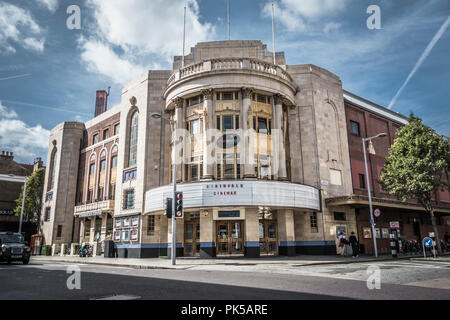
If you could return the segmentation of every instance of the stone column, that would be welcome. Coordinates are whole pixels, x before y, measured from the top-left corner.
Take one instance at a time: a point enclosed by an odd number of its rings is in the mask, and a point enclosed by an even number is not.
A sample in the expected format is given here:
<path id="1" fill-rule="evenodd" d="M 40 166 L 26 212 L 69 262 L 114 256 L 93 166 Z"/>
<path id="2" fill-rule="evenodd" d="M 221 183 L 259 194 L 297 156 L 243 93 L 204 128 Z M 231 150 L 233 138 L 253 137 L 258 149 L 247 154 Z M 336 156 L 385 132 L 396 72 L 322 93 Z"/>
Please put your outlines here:
<path id="1" fill-rule="evenodd" d="M 103 242 L 106 238 L 107 221 L 108 217 L 108 213 L 106 213 L 100 218 L 102 219 L 101 230 L 100 238 L 100 242 Z"/>
<path id="2" fill-rule="evenodd" d="M 259 217 L 257 209 L 245 209 L 245 256 L 249 258 L 256 258 L 260 257 L 259 234 Z"/>
<path id="3" fill-rule="evenodd" d="M 275 161 L 277 161 L 278 173 L 278 180 L 287 180 L 286 159 L 284 140 L 283 123 L 283 114 L 282 95 L 274 95 L 274 108 L 275 114 L 273 115 L 274 119 L 273 123 L 274 123 L 275 134 L 272 138 L 275 144 L 277 159 L 274 158 Z"/>
<path id="4" fill-rule="evenodd" d="M 95 240 L 95 226 L 96 218 L 95 216 L 90 218 L 91 222 L 90 229 L 90 237 L 89 242 L 90 244 L 94 244 Z"/>
<path id="5" fill-rule="evenodd" d="M 180 98 L 174 99 L 175 109 L 175 119 L 177 122 L 177 127 L 173 129 L 177 131 L 177 153 L 174 160 L 177 165 L 177 175 L 176 179 L 178 183 L 182 181 L 184 162 L 184 141 L 185 137 L 182 134 L 184 127 L 185 129 L 184 122 L 184 99 Z"/>
<path id="6" fill-rule="evenodd" d="M 200 212 L 200 258 L 211 258 L 216 256 L 215 232 L 215 223 L 214 223 L 212 211 L 204 210 Z"/>
<path id="7" fill-rule="evenodd" d="M 278 228 L 279 248 L 279 254 L 289 256 L 296 256 L 295 243 L 295 234 L 294 213 L 292 209 L 286 209 L 284 210 L 278 210 L 277 215 Z"/>
<path id="8" fill-rule="evenodd" d="M 158 238 L 159 248 L 158 255 L 161 256 L 166 256 L 168 255 L 167 250 L 167 246 L 168 240 L 167 236 L 168 232 L 168 225 L 170 221 L 163 215 L 161 215 L 154 218 L 157 220 L 158 232 Z"/>
<path id="9" fill-rule="evenodd" d="M 254 91 L 252 88 L 243 88 L 243 102 L 242 117 L 243 147 L 243 151 L 241 157 L 241 161 L 243 161 L 244 167 L 243 173 L 244 179 L 255 178 L 255 175 L 253 161 L 253 137 L 251 133 L 252 125 L 252 120 L 249 116 L 251 109 L 252 96 Z"/>
<path id="10" fill-rule="evenodd" d="M 183 256 L 183 248 L 182 243 L 184 239 L 184 219 L 176 219 L 176 256 Z M 172 235 L 172 221 L 170 218 L 168 221 L 168 236 L 167 241 L 168 245 L 167 250 L 167 257 L 171 257 Z"/>
<path id="11" fill-rule="evenodd" d="M 214 92 L 213 89 L 207 89 L 202 91 L 204 97 L 203 116 L 203 175 L 203 179 L 208 180 L 212 180 L 213 176 L 213 168 L 215 160 L 212 154 L 213 149 L 213 138 L 212 133 L 214 128 L 213 109 L 213 96 Z"/>
<path id="12" fill-rule="evenodd" d="M 85 220 L 84 218 L 80 220 L 80 226 L 79 241 L 80 245 L 82 243 L 84 239 L 85 229 Z"/>

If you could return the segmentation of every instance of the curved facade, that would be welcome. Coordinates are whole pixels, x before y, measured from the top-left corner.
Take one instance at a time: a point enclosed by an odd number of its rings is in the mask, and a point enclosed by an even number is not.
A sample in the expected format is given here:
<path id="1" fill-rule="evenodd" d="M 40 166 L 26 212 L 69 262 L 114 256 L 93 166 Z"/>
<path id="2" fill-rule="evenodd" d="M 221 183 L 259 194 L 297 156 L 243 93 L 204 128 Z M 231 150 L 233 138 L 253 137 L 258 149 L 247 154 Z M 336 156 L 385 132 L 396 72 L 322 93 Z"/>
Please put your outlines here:
<path id="1" fill-rule="evenodd" d="M 85 125 L 80 167 L 86 168 L 78 178 L 75 210 L 75 241 L 96 243 L 99 251 L 101 241 L 110 238 L 115 240 L 120 256 L 147 257 L 167 255 L 171 240 L 171 225 L 164 215 L 166 198 L 172 197 L 172 160 L 176 161 L 178 190 L 184 192 L 185 206 L 184 219 L 177 219 L 177 254 L 188 256 L 244 255 L 255 258 L 263 254 L 292 255 L 299 253 L 336 254 L 336 232 L 344 228 L 349 232 L 355 230 L 354 208 L 338 207 L 347 218 L 336 222 L 333 210 L 324 206 L 324 197 L 348 195 L 352 190 L 342 85 L 338 77 L 314 65 L 287 66 L 283 53 L 276 53 L 277 64 L 272 63 L 272 55 L 260 41 L 222 41 L 198 44 L 184 60 L 185 66 L 181 67 L 181 57 L 175 57 L 173 70 L 147 72 L 124 86 L 121 105 L 100 114 Z M 102 134 L 107 126 L 111 133 L 106 139 L 95 139 L 96 132 Z M 151 116 L 156 113 L 171 120 L 156 119 Z M 177 145 L 177 154 L 172 157 L 174 141 Z M 115 146 L 116 162 L 110 161 Z M 107 162 L 102 163 L 102 151 Z"/>

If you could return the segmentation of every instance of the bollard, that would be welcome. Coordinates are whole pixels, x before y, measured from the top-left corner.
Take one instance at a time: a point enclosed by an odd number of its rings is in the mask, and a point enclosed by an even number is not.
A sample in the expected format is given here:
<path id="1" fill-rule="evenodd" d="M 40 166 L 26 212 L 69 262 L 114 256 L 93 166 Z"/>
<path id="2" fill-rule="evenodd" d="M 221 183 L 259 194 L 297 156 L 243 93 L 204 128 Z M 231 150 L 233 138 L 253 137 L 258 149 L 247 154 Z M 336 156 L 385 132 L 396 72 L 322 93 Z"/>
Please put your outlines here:
<path id="1" fill-rule="evenodd" d="M 73 256 L 77 255 L 76 254 L 76 245 L 77 244 L 73 243 L 71 245 L 70 255 Z"/>
<path id="2" fill-rule="evenodd" d="M 390 241 L 391 253 L 393 258 L 397 258 L 397 254 L 396 243 L 395 238 L 393 233 L 391 233 L 390 236 Z"/>
<path id="3" fill-rule="evenodd" d="M 60 256 L 64 256 L 65 254 L 65 252 L 66 244 L 61 244 L 61 247 Z"/>

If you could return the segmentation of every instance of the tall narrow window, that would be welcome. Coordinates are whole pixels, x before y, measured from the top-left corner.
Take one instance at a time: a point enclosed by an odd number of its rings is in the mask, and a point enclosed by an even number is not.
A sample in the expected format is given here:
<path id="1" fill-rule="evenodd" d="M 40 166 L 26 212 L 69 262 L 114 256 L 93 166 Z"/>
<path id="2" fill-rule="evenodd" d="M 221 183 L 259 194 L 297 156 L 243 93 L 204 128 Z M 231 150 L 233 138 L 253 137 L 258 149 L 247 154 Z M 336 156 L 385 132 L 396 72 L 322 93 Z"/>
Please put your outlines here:
<path id="1" fill-rule="evenodd" d="M 138 113 L 139 112 L 135 111 L 131 118 L 130 127 L 129 150 L 129 154 L 128 167 L 131 167 L 136 165 L 137 155 L 137 151 L 138 129 Z"/>
<path id="2" fill-rule="evenodd" d="M 113 156 L 111 159 L 111 167 L 110 178 L 109 197 L 112 200 L 116 199 L 115 198 L 115 191 L 117 172 L 117 156 Z"/>
<path id="3" fill-rule="evenodd" d="M 358 174 L 359 180 L 359 187 L 362 189 L 366 188 L 365 187 L 365 175 L 363 174 Z"/>
<path id="4" fill-rule="evenodd" d="M 98 188 L 97 199 L 100 201 L 102 201 L 104 197 L 105 182 L 106 168 L 106 161 L 105 159 L 100 161 L 100 168 L 98 185 L 99 187 Z"/>
<path id="5" fill-rule="evenodd" d="M 48 187 L 48 191 L 53 190 L 54 187 L 55 175 L 56 170 L 55 165 L 56 151 L 57 149 L 55 147 L 53 151 L 52 151 L 50 163 L 49 180 Z"/>
<path id="6" fill-rule="evenodd" d="M 93 199 L 93 194 L 95 178 L 95 173 L 96 167 L 95 163 L 91 163 L 89 167 L 89 180 L 88 197 L 88 201 L 92 201 Z"/>
<path id="7" fill-rule="evenodd" d="M 114 135 L 118 135 L 119 133 L 120 128 L 120 124 L 116 124 L 114 127 Z"/>
<path id="8" fill-rule="evenodd" d="M 352 134 L 358 136 L 360 136 L 360 127 L 358 122 L 350 120 L 350 129 Z"/>

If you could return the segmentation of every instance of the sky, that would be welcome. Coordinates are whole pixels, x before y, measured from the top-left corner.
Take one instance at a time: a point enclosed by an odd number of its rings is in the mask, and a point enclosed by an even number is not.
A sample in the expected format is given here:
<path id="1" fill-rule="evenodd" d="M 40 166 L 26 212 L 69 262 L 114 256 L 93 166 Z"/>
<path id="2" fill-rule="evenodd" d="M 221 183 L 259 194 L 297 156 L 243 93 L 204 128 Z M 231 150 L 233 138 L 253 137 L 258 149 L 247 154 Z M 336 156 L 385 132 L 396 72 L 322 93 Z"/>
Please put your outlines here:
<path id="1" fill-rule="evenodd" d="M 147 70 L 171 69 L 173 56 L 182 54 L 183 8 L 187 2 L 186 52 L 199 41 L 227 40 L 227 0 L 0 0 L 0 150 L 14 152 L 16 162 L 31 163 L 37 156 L 46 160 L 49 131 L 63 121 L 87 121 L 93 117 L 96 90 L 111 90 L 108 104 L 110 108 L 119 103 L 123 85 Z M 450 136 L 450 101 L 447 97 L 450 87 L 450 11 L 450 0 L 275 0 L 275 18 L 276 50 L 284 51 L 288 65 L 303 64 L 314 64 L 335 73 L 342 79 L 344 89 L 407 116 L 412 112 L 440 134 Z M 272 48 L 271 0 L 230 0 L 231 40 L 260 40 Z M 372 5 L 380 7 L 381 29 L 368 29 L 367 20 L 374 12 L 367 9 Z M 80 6 L 80 29 L 69 29 L 66 22 L 74 12 L 67 9 L 72 5 Z"/>

